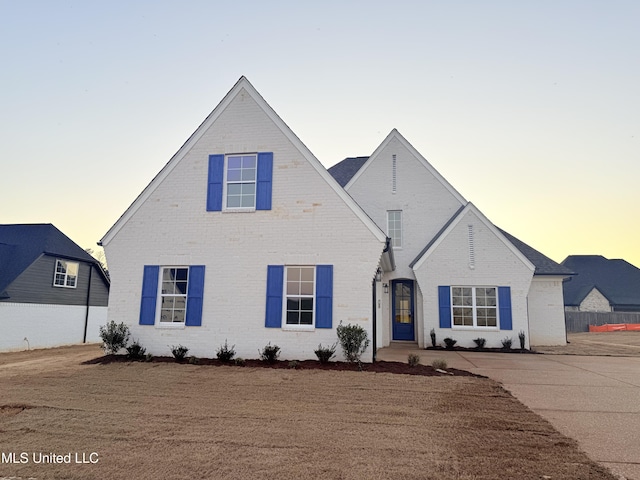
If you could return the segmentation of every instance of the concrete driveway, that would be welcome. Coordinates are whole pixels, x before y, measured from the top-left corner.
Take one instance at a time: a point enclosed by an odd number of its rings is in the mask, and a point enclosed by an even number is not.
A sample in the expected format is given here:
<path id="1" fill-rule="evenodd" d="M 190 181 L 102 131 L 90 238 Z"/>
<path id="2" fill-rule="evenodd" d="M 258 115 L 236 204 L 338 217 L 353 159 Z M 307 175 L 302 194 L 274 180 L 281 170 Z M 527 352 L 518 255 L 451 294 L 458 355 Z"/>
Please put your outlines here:
<path id="1" fill-rule="evenodd" d="M 489 377 L 499 382 L 524 404 L 546 419 L 560 432 L 577 440 L 582 448 L 590 458 L 604 465 L 621 478 L 640 480 L 640 356 L 626 357 L 532 354 L 522 354 L 419 350 L 414 346 L 394 345 L 378 351 L 378 360 L 407 361 L 408 352 L 413 352 L 421 356 L 421 363 L 430 364 L 436 357 L 445 359 L 449 367 L 458 368 Z"/>

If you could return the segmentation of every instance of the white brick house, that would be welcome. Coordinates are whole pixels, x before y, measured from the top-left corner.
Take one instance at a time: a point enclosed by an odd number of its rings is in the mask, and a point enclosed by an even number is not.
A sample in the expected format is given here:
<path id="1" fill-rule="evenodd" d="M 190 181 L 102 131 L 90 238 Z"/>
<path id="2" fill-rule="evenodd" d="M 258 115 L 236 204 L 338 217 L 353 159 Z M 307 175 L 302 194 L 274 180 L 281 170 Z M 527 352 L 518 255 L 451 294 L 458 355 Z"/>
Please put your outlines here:
<path id="1" fill-rule="evenodd" d="M 195 356 L 212 357 L 225 340 L 235 345 L 238 356 L 253 359 L 268 342 L 281 346 L 283 359 L 315 359 L 314 348 L 335 343 L 338 322 L 360 324 L 375 342 L 363 358 L 371 362 L 375 349 L 389 344 L 391 340 L 412 341 L 426 347 L 431 327 L 465 345 L 479 335 L 494 345 L 507 334 L 524 330 L 533 343 L 538 331 L 553 331 L 543 343 L 564 343 L 564 321 L 561 278 L 565 270 L 539 271 L 539 259 L 558 265 L 496 228 L 472 205 L 467 203 L 399 133 L 393 131 L 371 157 L 339 163 L 328 172 L 243 76 L 102 239 L 111 275 L 108 319 L 129 324 L 133 336 L 153 355 L 168 355 L 170 345 L 183 344 Z M 535 287 L 542 273 L 551 275 L 541 288 Z M 472 299 L 471 310 L 455 302 Z M 558 291 L 560 315 L 554 310 Z M 479 309 L 480 298 L 490 306 Z M 449 304 L 444 304 L 446 286 Z"/>

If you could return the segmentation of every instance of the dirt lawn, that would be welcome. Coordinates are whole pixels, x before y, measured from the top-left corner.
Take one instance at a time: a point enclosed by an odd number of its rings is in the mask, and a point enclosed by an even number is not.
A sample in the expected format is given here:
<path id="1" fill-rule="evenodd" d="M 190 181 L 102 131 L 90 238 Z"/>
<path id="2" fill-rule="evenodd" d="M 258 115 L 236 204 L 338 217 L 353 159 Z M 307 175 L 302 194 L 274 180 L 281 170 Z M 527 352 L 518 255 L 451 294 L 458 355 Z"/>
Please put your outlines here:
<path id="1" fill-rule="evenodd" d="M 81 365 L 82 361 L 102 354 L 95 345 L 0 355 L 0 479 L 302 479 L 313 478 L 336 479 L 615 479 L 605 469 L 589 460 L 576 446 L 576 442 L 564 437 L 490 379 L 467 377 L 428 377 L 379 373 L 227 367 L 149 363 L 115 363 L 104 365 Z M 65 463 L 33 463 L 54 453 Z M 8 463 L 13 455 L 18 462 L 24 457 L 27 463 Z"/>
<path id="2" fill-rule="evenodd" d="M 549 354 L 611 356 L 640 356 L 640 332 L 634 331 L 623 331 L 619 332 L 594 332 L 568 333 L 568 344 L 564 346 L 554 347 L 535 347 L 534 350 L 543 353 Z"/>

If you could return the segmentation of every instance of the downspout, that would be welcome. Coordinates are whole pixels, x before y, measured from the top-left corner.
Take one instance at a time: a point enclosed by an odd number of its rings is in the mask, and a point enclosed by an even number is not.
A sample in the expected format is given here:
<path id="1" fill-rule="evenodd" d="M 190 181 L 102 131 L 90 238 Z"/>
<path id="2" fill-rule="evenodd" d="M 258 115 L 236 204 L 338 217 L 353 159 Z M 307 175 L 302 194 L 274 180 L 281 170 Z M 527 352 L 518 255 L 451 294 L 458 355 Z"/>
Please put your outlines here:
<path id="1" fill-rule="evenodd" d="M 86 343 L 88 325 L 90 309 L 90 302 L 91 284 L 93 265 L 89 264 L 90 269 L 89 274 L 87 294 L 86 303 L 86 311 L 84 329 L 83 339 L 83 343 Z"/>
<path id="2" fill-rule="evenodd" d="M 373 355 L 372 360 L 375 364 L 376 358 L 377 346 L 376 342 L 377 334 L 377 329 L 376 327 L 377 321 L 376 302 L 377 304 L 376 295 L 376 281 L 375 276 L 372 282 L 372 310 L 373 326 L 372 331 L 373 341 L 372 340 Z"/>

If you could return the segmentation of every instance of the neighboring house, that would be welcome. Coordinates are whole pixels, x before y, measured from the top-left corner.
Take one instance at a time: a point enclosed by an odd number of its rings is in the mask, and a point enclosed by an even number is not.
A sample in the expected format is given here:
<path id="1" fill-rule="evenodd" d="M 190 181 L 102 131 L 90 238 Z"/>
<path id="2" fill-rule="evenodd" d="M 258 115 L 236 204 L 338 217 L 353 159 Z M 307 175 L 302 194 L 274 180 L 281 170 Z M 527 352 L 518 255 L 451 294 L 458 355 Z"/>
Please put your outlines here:
<path id="1" fill-rule="evenodd" d="M 576 276 L 566 280 L 564 286 L 564 303 L 567 311 L 607 312 L 640 312 L 640 269 L 621 259 L 610 260 L 600 255 L 573 255 L 567 257 L 561 264 L 576 272 Z"/>
<path id="2" fill-rule="evenodd" d="M 99 326 L 106 324 L 109 289 L 109 281 L 100 263 L 51 224 L 24 224 L 20 225 L 0 225 L 0 351 L 19 349 L 50 347 L 68 344 L 99 341 Z"/>
<path id="3" fill-rule="evenodd" d="M 361 325 L 374 342 L 362 358 L 370 362 L 376 349 L 396 340 L 428 345 L 429 331 L 434 327 L 440 342 L 446 335 L 456 338 L 462 345 L 473 346 L 472 338 L 485 337 L 489 346 L 499 346 L 503 337 L 512 336 L 515 345 L 521 329 L 532 344 L 562 344 L 565 340 L 562 279 L 571 272 L 493 226 L 474 206 L 463 199 L 395 129 L 371 156 L 345 160 L 327 171 L 243 76 L 102 239 L 112 281 L 108 319 L 129 323 L 133 337 L 155 355 L 168 354 L 170 345 L 183 344 L 196 356 L 212 356 L 225 341 L 236 346 L 237 355 L 251 359 L 269 342 L 282 348 L 282 358 L 312 359 L 319 344 L 327 346 L 337 341 L 336 329 L 340 322 Z"/>
<path id="4" fill-rule="evenodd" d="M 377 346 L 387 346 L 392 341 L 416 341 L 420 347 L 429 346 L 431 328 L 435 331 L 438 340 L 451 336 L 464 346 L 474 346 L 473 338 L 484 337 L 488 346 L 501 346 L 501 340 L 510 336 L 516 346 L 519 331 L 525 331 L 527 345 L 547 345 L 564 344 L 566 340 L 562 294 L 562 280 L 572 272 L 492 224 L 474 205 L 466 201 L 400 133 L 394 129 L 370 157 L 348 158 L 328 170 L 362 208 L 391 237 L 396 269 L 383 275 L 377 291 Z"/>

